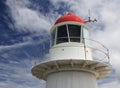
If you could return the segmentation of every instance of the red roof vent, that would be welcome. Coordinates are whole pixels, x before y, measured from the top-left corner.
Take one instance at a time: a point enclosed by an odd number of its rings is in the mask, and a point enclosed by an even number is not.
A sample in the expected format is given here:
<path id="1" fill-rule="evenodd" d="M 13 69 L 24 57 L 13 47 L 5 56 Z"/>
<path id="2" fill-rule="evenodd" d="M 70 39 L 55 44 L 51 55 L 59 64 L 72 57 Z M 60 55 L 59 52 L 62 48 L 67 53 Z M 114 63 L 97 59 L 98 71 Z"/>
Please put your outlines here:
<path id="1" fill-rule="evenodd" d="M 71 13 L 67 13 L 69 14 L 66 14 L 58 19 L 55 24 L 62 23 L 62 22 L 66 22 L 70 21 L 77 22 L 84 24 L 85 24 L 85 21 L 81 18 Z"/>

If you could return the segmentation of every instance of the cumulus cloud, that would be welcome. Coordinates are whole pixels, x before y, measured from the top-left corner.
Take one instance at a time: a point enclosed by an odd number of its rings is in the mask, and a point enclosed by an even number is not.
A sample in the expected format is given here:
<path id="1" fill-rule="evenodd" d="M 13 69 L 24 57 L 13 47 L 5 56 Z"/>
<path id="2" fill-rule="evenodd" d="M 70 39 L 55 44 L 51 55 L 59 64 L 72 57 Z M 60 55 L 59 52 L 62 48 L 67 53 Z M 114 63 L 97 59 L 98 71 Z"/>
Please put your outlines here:
<path id="1" fill-rule="evenodd" d="M 23 31 L 29 31 L 33 32 L 34 31 L 38 31 L 38 32 L 42 30 L 42 31 L 45 30 L 49 30 L 51 26 L 51 22 L 50 18 L 52 17 L 48 17 L 44 16 L 45 15 L 41 13 L 37 10 L 34 10 L 28 7 L 32 5 L 32 3 L 28 0 L 7 0 L 6 3 L 7 5 L 10 9 L 11 14 L 13 21 L 14 19 L 14 24 L 16 28 L 20 31 L 22 30 Z"/>
<path id="2" fill-rule="evenodd" d="M 100 41 L 107 46 L 108 46 L 108 49 L 109 47 L 110 53 L 111 63 L 114 69 L 116 69 L 116 72 L 118 76 L 118 80 L 120 76 L 120 69 L 119 71 L 120 62 L 119 58 L 120 56 L 119 52 L 120 50 L 119 45 L 120 41 L 119 36 L 120 32 L 119 28 L 120 22 L 118 19 L 120 19 L 120 15 L 119 17 L 120 11 L 116 9 L 119 8 L 118 1 L 113 1 L 115 2 L 109 2 L 108 5 L 104 3 L 103 7 L 101 9 L 100 15 L 101 19 L 100 17 L 102 23 L 104 24 L 104 28 L 102 30 L 98 30 L 94 32 L 93 38 Z M 117 83 L 116 84 L 117 86 Z"/>

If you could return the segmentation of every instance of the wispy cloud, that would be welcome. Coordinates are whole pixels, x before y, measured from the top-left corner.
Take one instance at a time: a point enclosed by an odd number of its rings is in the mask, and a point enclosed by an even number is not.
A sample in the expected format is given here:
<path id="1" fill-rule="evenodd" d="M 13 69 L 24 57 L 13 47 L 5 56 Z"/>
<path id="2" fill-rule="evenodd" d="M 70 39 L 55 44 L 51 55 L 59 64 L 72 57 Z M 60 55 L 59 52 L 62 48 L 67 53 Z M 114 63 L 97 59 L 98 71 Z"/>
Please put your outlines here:
<path id="1" fill-rule="evenodd" d="M 118 81 L 116 79 L 116 81 L 108 83 L 102 84 L 101 83 L 100 88 L 115 88 L 113 87 L 117 86 L 117 88 L 120 88 L 120 85 Z"/>
<path id="2" fill-rule="evenodd" d="M 10 88 L 8 87 L 16 88 L 14 87 L 21 88 L 25 87 L 27 88 L 31 88 L 35 87 L 38 88 L 40 87 L 45 88 L 45 82 L 41 80 L 42 81 L 38 81 L 35 77 L 32 76 L 31 71 L 32 65 L 32 61 L 28 59 L 31 59 L 29 58 L 24 58 L 23 60 L 23 58 L 20 60 L 17 55 L 13 57 L 15 58 L 16 58 L 19 60 L 15 63 L 14 64 L 15 61 L 11 59 L 10 58 L 13 58 L 11 57 L 10 57 L 11 55 L 9 56 L 9 59 L 11 60 L 6 60 L 9 62 L 5 64 L 6 63 L 0 62 L 0 69 L 2 72 L 0 74 L 0 78 L 1 82 L 0 83 L 0 87 L 5 88 Z M 15 53 L 15 50 L 11 50 L 14 51 Z M 8 59 L 7 57 L 6 59 Z"/>

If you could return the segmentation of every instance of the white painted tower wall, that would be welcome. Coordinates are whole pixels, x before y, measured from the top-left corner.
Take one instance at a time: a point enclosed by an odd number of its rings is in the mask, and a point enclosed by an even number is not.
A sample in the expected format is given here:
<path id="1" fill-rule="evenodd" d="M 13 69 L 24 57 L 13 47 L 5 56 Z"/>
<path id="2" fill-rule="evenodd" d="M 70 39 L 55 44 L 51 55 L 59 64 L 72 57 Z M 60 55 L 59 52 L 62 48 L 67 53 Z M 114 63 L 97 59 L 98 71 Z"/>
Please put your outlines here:
<path id="1" fill-rule="evenodd" d="M 64 60 L 68 59 L 72 59 L 72 60 L 76 59 L 81 60 L 93 60 L 92 57 L 91 48 L 86 46 L 86 48 L 84 48 L 84 44 L 76 43 L 64 43 L 57 45 L 53 47 L 50 49 L 50 53 L 51 57 L 49 58 L 52 60 L 63 60 L 64 58 Z"/>
<path id="2" fill-rule="evenodd" d="M 98 88 L 98 86 L 96 82 L 97 82 L 96 79 L 95 75 L 91 73 L 82 71 L 81 72 L 77 71 L 67 71 L 69 72 L 65 71 L 67 72 L 61 72 L 53 73 L 48 76 L 46 84 L 47 84 L 46 87 L 47 88 Z"/>

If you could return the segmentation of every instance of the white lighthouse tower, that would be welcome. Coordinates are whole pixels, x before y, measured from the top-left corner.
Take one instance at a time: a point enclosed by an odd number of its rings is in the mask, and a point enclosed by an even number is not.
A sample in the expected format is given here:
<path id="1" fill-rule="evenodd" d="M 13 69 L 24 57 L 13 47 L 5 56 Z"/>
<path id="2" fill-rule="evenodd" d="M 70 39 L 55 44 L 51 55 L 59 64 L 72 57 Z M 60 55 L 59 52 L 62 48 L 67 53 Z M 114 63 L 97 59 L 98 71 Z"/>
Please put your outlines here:
<path id="1" fill-rule="evenodd" d="M 43 61 L 38 64 L 32 68 L 32 74 L 38 78 L 46 81 L 46 88 L 98 88 L 97 81 L 97 80 L 106 76 L 111 72 L 111 70 L 108 64 L 94 57 L 98 57 L 102 59 L 102 57 L 96 54 L 97 55 L 92 55 L 94 54 L 94 50 L 98 50 L 105 54 L 105 55 L 109 57 L 107 53 L 102 51 L 100 48 L 100 50 L 91 46 L 91 42 L 88 40 L 90 36 L 90 30 L 86 25 L 85 21 L 79 17 L 71 13 L 68 13 L 59 18 L 56 22 L 55 25 L 51 28 L 50 33 L 51 37 L 50 44 L 51 42 L 50 55 L 50 59 L 46 61 Z"/>

